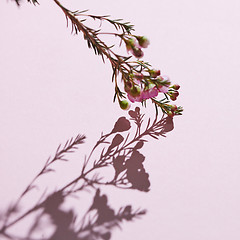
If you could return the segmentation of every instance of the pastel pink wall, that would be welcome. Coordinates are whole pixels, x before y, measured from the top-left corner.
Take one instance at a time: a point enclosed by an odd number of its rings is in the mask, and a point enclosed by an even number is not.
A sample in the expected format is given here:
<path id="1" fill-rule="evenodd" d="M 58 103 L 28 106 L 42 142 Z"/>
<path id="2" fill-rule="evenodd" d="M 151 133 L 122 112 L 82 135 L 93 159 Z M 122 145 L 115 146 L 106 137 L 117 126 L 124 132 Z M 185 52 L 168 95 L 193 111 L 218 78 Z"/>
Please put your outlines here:
<path id="1" fill-rule="evenodd" d="M 175 129 L 159 141 L 150 140 L 143 150 L 146 160 L 145 166 L 150 175 L 151 189 L 150 193 L 140 193 L 136 191 L 120 191 L 107 189 L 110 203 L 114 205 L 130 204 L 147 209 L 148 214 L 136 222 L 123 224 L 123 231 L 115 230 L 113 240 L 127 239 L 202 240 L 240 240 L 240 183 L 240 150 L 239 146 L 240 120 L 239 102 L 240 53 L 239 42 L 240 0 L 204 0 L 200 1 L 182 0 L 141 1 L 132 0 L 112 1 L 108 0 L 94 1 L 61 1 L 63 5 L 73 10 L 89 9 L 92 14 L 110 14 L 115 18 L 122 18 L 133 23 L 137 33 L 150 37 L 151 45 L 146 49 L 144 59 L 170 77 L 172 81 L 181 84 L 181 89 L 178 104 L 183 106 L 185 110 L 183 116 L 174 118 Z M 13 2 L 1 1 L 0 6 L 0 151 L 0 209 L 4 208 L 19 195 L 26 185 L 42 166 L 49 155 L 53 154 L 58 144 L 79 133 L 87 134 L 87 142 L 80 147 L 83 156 L 88 153 L 102 132 L 110 131 L 117 118 L 128 113 L 119 109 L 118 105 L 112 103 L 113 93 L 113 86 L 111 82 L 111 68 L 89 50 L 81 35 L 77 36 L 71 35 L 62 12 L 50 1 L 40 1 L 40 6 L 33 6 L 24 2 L 19 10 Z M 154 107 L 149 105 L 145 111 L 147 116 L 154 117 Z M 72 167 L 66 177 L 76 174 L 76 168 Z"/>

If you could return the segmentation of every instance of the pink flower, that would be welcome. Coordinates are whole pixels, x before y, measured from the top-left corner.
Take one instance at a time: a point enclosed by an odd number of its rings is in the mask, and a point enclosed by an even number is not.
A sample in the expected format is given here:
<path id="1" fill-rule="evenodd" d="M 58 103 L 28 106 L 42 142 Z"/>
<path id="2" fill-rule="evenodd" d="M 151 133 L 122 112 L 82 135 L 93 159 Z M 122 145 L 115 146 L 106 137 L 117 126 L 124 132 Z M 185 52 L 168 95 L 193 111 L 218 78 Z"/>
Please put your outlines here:
<path id="1" fill-rule="evenodd" d="M 143 101 L 144 100 L 149 99 L 150 98 L 149 93 L 149 91 L 148 90 L 144 90 L 142 94 Z"/>
<path id="2" fill-rule="evenodd" d="M 157 96 L 158 95 L 158 91 L 156 87 L 152 87 L 154 88 L 151 88 L 147 91 L 149 91 L 149 97 L 152 98 Z"/>
<path id="3" fill-rule="evenodd" d="M 163 93 L 167 93 L 169 89 L 169 87 L 159 85 L 161 86 L 158 87 L 158 91 Z"/>
<path id="4" fill-rule="evenodd" d="M 158 95 L 158 90 L 155 85 L 156 84 L 150 84 L 147 89 L 143 91 L 142 96 L 143 99 L 147 99 L 155 97 Z"/>

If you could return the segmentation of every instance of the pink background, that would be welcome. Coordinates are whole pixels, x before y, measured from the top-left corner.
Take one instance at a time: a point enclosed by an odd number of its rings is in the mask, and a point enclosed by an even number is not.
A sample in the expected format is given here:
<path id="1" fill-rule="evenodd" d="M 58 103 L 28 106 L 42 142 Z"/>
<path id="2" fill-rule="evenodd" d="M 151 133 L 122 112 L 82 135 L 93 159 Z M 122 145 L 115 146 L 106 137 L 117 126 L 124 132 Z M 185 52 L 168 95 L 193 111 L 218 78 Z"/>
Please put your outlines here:
<path id="1" fill-rule="evenodd" d="M 144 59 L 170 77 L 172 81 L 181 84 L 181 91 L 177 103 L 185 108 L 183 116 L 175 118 L 175 129 L 159 141 L 150 140 L 143 150 L 146 157 L 145 166 L 150 175 L 151 191 L 147 193 L 127 190 L 106 189 L 110 204 L 117 207 L 127 204 L 148 209 L 148 214 L 132 223 L 123 223 L 123 230 L 114 230 L 113 240 L 127 239 L 204 240 L 240 240 L 240 168 L 239 127 L 240 113 L 239 109 L 240 43 L 239 25 L 240 21 L 240 0 L 204 0 L 200 1 L 182 0 L 141 1 L 132 0 L 112 1 L 108 0 L 90 1 L 61 1 L 63 5 L 73 10 L 90 9 L 90 13 L 102 15 L 109 14 L 115 18 L 122 18 L 135 24 L 136 33 L 150 37 L 151 45 L 145 51 Z M 65 17 L 53 1 L 40 1 L 40 7 L 24 3 L 19 10 L 12 1 L 0 1 L 0 178 L 1 183 L 0 198 L 0 210 L 4 208 L 17 197 L 42 166 L 49 155 L 53 154 L 59 143 L 63 143 L 71 137 L 81 133 L 87 136 L 86 144 L 80 146 L 81 158 L 90 151 L 102 132 L 110 131 L 118 117 L 128 115 L 112 102 L 113 94 L 113 86 L 111 82 L 111 68 L 89 50 L 81 35 L 74 37 L 66 27 Z M 52 180 L 52 185 L 76 175 L 77 171 L 74 161 L 65 176 L 66 163 L 58 167 L 62 178 Z M 154 117 L 154 107 L 149 105 L 145 111 L 147 116 Z"/>

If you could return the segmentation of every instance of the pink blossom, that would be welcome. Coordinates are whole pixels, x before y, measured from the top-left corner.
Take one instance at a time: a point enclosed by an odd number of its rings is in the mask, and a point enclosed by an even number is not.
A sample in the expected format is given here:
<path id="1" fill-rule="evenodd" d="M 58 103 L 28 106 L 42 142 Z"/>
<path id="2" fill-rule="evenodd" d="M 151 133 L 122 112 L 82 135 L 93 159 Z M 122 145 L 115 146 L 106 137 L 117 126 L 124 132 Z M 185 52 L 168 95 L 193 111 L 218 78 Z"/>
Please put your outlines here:
<path id="1" fill-rule="evenodd" d="M 149 91 L 149 97 L 152 98 L 157 96 L 158 95 L 158 91 L 156 87 L 152 87 L 154 88 L 151 88 L 147 91 Z"/>
<path id="2" fill-rule="evenodd" d="M 147 99 L 155 97 L 158 95 L 158 90 L 154 84 L 150 84 L 148 88 L 149 89 L 144 90 L 142 94 L 142 98 L 145 99 Z"/>
<path id="3" fill-rule="evenodd" d="M 158 91 L 163 93 L 167 93 L 169 89 L 169 87 L 159 85 L 161 86 L 158 87 Z"/>
<path id="4" fill-rule="evenodd" d="M 150 98 L 149 93 L 149 91 L 148 90 L 144 90 L 142 94 L 143 101 L 144 100 L 149 99 Z"/>

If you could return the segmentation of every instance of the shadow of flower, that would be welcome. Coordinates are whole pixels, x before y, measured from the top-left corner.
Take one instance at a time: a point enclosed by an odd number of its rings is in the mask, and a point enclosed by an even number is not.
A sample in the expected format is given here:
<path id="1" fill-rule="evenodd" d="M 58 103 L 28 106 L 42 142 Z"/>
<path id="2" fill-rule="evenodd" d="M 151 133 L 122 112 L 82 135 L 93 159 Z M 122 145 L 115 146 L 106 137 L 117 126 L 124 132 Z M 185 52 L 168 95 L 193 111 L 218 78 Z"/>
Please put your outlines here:
<path id="1" fill-rule="evenodd" d="M 150 191 L 150 183 L 149 176 L 144 167 L 145 156 L 140 151 L 145 145 L 147 141 L 147 137 L 151 137 L 157 140 L 160 136 L 165 137 L 165 134 L 174 129 L 172 118 L 168 117 L 162 117 L 159 121 L 156 117 L 152 122 L 149 118 L 145 124 L 144 119 L 144 115 L 140 113 L 140 109 L 138 107 L 133 110 L 129 111 L 130 118 L 120 117 L 115 123 L 113 128 L 108 134 L 102 135 L 93 148 L 90 154 L 84 160 L 80 175 L 54 193 L 45 196 L 45 200 L 41 200 L 34 206 L 24 213 L 20 213 L 15 211 L 8 211 L 1 219 L 5 219 L 3 225 L 0 229 L 0 235 L 7 237 L 9 239 L 24 239 L 10 234 L 11 227 L 17 224 L 26 217 L 35 213 L 36 217 L 24 240 L 33 240 L 32 236 L 38 231 L 44 216 L 48 216 L 51 224 L 55 229 L 52 234 L 45 238 L 45 240 L 77 240 L 79 239 L 88 240 L 100 239 L 107 240 L 111 238 L 111 232 L 114 227 L 119 227 L 123 220 L 130 221 L 146 213 L 146 210 L 141 210 L 133 211 L 132 206 L 128 205 L 121 208 L 117 211 L 110 207 L 108 203 L 108 198 L 106 194 L 101 195 L 99 187 L 103 185 L 126 189 L 133 189 L 145 192 Z M 67 160 L 65 155 L 76 149 L 78 145 L 83 143 L 85 136 L 79 135 L 74 139 L 70 139 L 63 147 L 59 146 L 52 160 L 49 158 L 43 168 L 40 172 L 27 187 L 23 193 L 11 209 L 18 209 L 23 197 L 27 194 L 34 188 L 35 180 L 42 175 L 53 171 L 52 164 L 58 160 Z M 69 197 L 80 193 L 90 187 L 96 191 L 91 205 L 88 210 L 82 218 L 81 222 L 76 223 L 76 219 L 80 217 L 78 213 L 73 210 L 65 211 L 61 209 L 61 205 L 68 200 Z M 102 171 L 106 168 L 110 169 L 113 173 L 112 179 L 106 179 Z M 9 219 L 15 215 L 19 215 L 13 220 Z M 135 124 L 135 132 L 133 127 Z M 42 213 L 38 214 L 39 210 Z M 96 151 L 97 156 L 94 155 Z"/>

